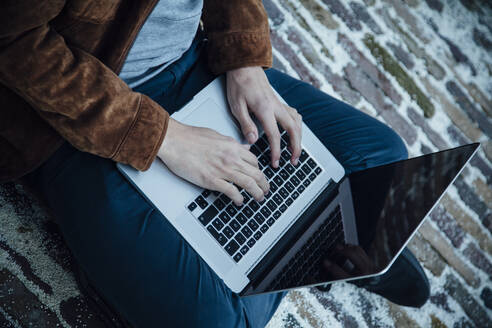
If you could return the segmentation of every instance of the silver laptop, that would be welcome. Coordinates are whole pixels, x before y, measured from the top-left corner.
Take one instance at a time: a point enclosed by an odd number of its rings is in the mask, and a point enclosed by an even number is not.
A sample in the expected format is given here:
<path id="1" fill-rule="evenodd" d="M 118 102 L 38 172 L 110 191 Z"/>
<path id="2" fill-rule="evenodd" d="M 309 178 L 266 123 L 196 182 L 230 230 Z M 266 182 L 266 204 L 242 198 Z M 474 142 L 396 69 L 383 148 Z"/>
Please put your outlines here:
<path id="1" fill-rule="evenodd" d="M 439 186 L 430 186 L 435 191 L 417 213 L 407 220 L 403 232 L 388 246 L 388 238 L 377 233 L 384 232 L 387 221 L 381 219 L 382 214 L 392 210 L 383 203 L 390 191 L 408 195 L 417 186 L 407 185 L 401 191 L 393 178 L 389 183 L 383 183 L 386 177 L 403 166 L 383 166 L 383 172 L 372 169 L 362 171 L 362 176 L 346 176 L 343 167 L 309 129 L 303 123 L 302 152 L 299 163 L 295 168 L 289 161 L 290 155 L 287 149 L 288 135 L 282 131 L 280 168 L 274 170 L 270 165 L 268 142 L 259 125 L 260 138 L 250 149 L 258 157 L 259 165 L 270 184 L 270 192 L 260 204 L 244 191 L 240 190 L 245 199 L 243 206 L 236 206 L 223 194 L 198 187 L 173 174 L 158 158 L 146 172 L 140 172 L 127 165 L 117 164 L 118 168 L 136 187 L 167 219 L 231 290 L 242 295 L 250 295 L 299 287 L 321 285 L 335 281 L 364 278 L 384 273 L 400 252 L 429 212 L 478 148 L 478 144 L 468 145 L 467 149 L 455 149 L 454 154 L 460 154 L 460 160 L 449 166 L 447 179 L 439 179 Z M 218 77 L 171 117 L 185 124 L 210 128 L 246 144 L 241 131 L 230 112 L 226 97 L 224 77 Z M 388 188 L 372 195 L 381 197 L 367 204 L 364 194 L 372 187 L 356 183 L 382 173 L 372 189 L 382 185 Z M 320 263 L 329 257 L 346 275 L 339 275 L 322 270 Z M 423 172 L 420 166 L 410 165 L 411 160 L 401 162 L 414 169 L 401 173 L 403 177 L 429 173 Z M 361 263 L 348 254 L 355 251 L 365 256 L 365 268 L 360 268 Z M 337 244 L 350 248 L 349 253 L 336 251 Z M 380 214 L 369 218 L 367 214 L 372 212 Z M 430 182 L 419 187 L 428 189 Z"/>

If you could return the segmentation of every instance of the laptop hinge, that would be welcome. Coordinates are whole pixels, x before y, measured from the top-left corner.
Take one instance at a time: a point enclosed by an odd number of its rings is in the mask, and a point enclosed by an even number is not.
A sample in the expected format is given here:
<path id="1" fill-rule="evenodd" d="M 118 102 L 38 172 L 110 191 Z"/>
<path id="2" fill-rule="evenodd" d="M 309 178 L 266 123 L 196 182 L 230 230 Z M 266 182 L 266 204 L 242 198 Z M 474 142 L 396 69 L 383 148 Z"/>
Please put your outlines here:
<path id="1" fill-rule="evenodd" d="M 310 205 L 301 215 L 297 220 L 279 240 L 247 276 L 251 282 L 251 284 L 256 287 L 266 276 L 270 271 L 278 262 L 281 257 L 286 253 L 286 249 L 292 247 L 295 243 L 309 227 L 314 221 L 338 194 L 338 188 L 339 184 L 330 179 L 330 182 Z"/>

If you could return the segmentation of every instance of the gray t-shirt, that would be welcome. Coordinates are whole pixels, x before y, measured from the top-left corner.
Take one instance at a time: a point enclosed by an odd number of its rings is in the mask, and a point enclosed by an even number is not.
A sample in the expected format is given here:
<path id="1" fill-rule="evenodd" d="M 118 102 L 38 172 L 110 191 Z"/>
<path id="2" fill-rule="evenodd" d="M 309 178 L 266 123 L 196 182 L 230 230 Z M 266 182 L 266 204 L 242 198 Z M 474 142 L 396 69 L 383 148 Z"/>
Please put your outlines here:
<path id="1" fill-rule="evenodd" d="M 129 86 L 133 88 L 143 83 L 159 73 L 173 62 L 180 58 L 185 51 L 189 48 L 196 33 L 200 19 L 203 5 L 203 0 L 160 0 L 151 13 L 142 27 L 126 59 L 119 75 Z"/>

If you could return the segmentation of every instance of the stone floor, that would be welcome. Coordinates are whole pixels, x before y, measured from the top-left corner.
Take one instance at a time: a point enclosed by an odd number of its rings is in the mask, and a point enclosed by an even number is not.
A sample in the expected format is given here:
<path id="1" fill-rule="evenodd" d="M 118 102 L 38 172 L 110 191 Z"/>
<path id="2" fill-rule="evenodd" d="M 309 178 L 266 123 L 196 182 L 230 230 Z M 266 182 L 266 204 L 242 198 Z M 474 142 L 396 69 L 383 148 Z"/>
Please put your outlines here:
<path id="1" fill-rule="evenodd" d="M 336 283 L 328 294 L 311 289 L 301 289 L 290 292 L 267 327 L 492 327 L 492 99 L 492 5 L 486 1 L 446 0 L 353 0 L 263 0 L 269 15 L 276 67 L 302 79 L 378 118 L 390 125 L 404 138 L 411 157 L 475 141 L 481 142 L 482 148 L 409 244 L 422 263 L 431 283 L 431 299 L 420 309 L 401 307 L 346 283 Z M 70 267 L 69 254 L 48 215 L 18 184 L 0 185 L 0 327 L 102 327 L 101 321 L 89 308 L 77 289 Z"/>

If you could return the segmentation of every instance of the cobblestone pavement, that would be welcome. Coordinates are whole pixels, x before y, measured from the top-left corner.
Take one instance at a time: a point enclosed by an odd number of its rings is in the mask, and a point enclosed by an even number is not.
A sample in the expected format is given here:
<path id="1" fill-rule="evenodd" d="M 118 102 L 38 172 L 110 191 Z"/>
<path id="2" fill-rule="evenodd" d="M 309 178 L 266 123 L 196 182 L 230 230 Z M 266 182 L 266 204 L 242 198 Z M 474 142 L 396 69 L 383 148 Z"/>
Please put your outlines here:
<path id="1" fill-rule="evenodd" d="M 492 6 L 485 1 L 401 0 L 263 0 L 269 15 L 276 68 L 309 82 L 336 97 L 382 120 L 394 128 L 405 140 L 411 157 L 475 141 L 481 142 L 482 148 L 450 189 L 410 243 L 410 247 L 422 262 L 431 284 L 431 298 L 420 310 L 397 306 L 380 297 L 345 283 L 336 283 L 328 294 L 312 289 L 301 289 L 290 292 L 267 327 L 492 327 L 492 181 Z M 77 289 L 70 267 L 69 254 L 61 239 L 56 226 L 42 208 L 19 185 L 5 184 L 0 187 L 0 327 L 102 327 L 102 323 L 89 308 Z"/>

